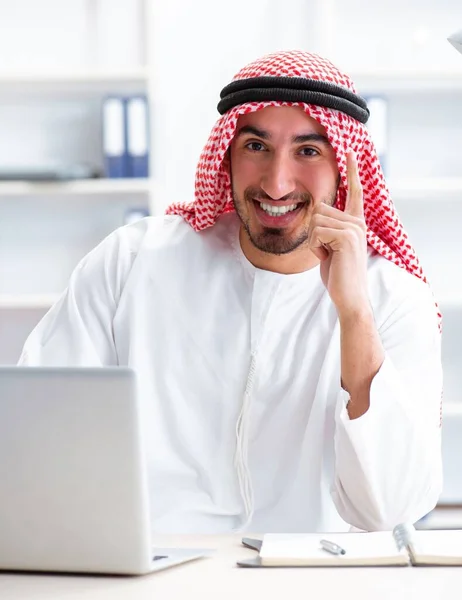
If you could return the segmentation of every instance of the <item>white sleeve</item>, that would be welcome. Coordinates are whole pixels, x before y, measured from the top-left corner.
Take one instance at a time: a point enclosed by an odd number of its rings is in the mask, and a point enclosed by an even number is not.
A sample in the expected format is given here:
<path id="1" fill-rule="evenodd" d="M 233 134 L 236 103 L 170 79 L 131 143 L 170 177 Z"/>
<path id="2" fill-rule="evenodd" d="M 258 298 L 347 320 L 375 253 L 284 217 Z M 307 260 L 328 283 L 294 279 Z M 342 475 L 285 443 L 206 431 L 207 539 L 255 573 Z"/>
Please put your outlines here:
<path id="1" fill-rule="evenodd" d="M 442 367 L 441 362 L 441 334 L 438 329 L 436 310 L 432 294 L 427 286 L 419 283 L 414 292 L 401 302 L 378 329 L 386 354 L 384 362 L 372 382 L 370 393 L 370 409 L 358 419 L 350 420 L 346 408 L 349 397 L 345 391 L 340 391 L 336 413 L 335 454 L 335 479 L 332 496 L 341 517 L 355 527 L 365 530 L 391 529 L 402 521 L 414 523 L 435 507 L 442 488 L 441 428 Z"/>
<path id="2" fill-rule="evenodd" d="M 117 365 L 118 359 L 112 332 L 112 323 L 124 281 L 132 260 L 130 245 L 129 229 L 124 227 L 116 230 L 80 261 L 71 276 L 68 287 L 58 301 L 41 320 L 26 340 L 18 364 L 34 366 L 90 366 Z"/>

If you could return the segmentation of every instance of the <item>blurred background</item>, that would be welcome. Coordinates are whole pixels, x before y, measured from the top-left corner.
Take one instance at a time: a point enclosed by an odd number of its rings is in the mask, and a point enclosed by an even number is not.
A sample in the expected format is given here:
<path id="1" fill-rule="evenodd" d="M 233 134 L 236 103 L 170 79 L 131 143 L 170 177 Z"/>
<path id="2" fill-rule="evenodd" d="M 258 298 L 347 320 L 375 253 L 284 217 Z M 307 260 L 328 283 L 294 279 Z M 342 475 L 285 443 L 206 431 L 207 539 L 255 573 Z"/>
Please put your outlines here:
<path id="1" fill-rule="evenodd" d="M 211 0 L 45 0 L 0 0 L 0 364 L 15 364 L 28 334 L 65 287 L 72 269 L 83 256 L 115 228 L 148 214 L 162 214 L 169 203 L 193 199 L 194 173 L 199 154 L 218 115 L 216 109 L 220 91 L 242 66 L 266 53 L 284 49 L 302 49 L 323 54 L 352 76 L 359 92 L 369 100 L 372 114 L 369 125 L 399 214 L 420 257 L 444 316 L 443 357 L 445 376 L 443 436 L 445 486 L 437 522 L 453 525 L 462 505 L 462 243 L 462 57 L 446 39 L 462 27 L 462 3 L 458 0 L 390 0 L 366 4 L 361 0 L 237 0 L 224 4 Z"/>

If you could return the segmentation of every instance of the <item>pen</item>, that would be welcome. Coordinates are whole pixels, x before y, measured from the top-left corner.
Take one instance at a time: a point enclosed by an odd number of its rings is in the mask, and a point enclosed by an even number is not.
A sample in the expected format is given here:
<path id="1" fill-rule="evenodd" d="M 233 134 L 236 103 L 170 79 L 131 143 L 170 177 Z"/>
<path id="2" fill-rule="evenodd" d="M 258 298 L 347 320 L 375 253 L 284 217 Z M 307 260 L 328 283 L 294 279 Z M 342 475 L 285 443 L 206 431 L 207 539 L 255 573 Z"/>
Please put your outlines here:
<path id="1" fill-rule="evenodd" d="M 346 550 L 342 548 L 342 547 L 335 543 L 324 539 L 320 540 L 321 547 L 326 551 L 332 554 L 337 555 L 341 554 L 342 555 L 346 553 Z"/>

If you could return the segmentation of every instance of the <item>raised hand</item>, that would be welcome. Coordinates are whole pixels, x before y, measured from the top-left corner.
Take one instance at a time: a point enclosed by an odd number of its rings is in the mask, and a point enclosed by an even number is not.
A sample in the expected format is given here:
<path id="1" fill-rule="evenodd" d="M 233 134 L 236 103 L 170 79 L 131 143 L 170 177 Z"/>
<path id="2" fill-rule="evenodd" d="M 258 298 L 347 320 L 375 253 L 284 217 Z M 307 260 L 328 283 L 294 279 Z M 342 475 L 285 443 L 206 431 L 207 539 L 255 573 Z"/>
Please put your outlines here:
<path id="1" fill-rule="evenodd" d="M 344 212 L 322 203 L 316 206 L 313 213 L 310 225 L 309 243 L 312 251 L 321 261 L 321 274 L 322 280 L 339 314 L 353 314 L 369 304 L 367 284 L 367 254 L 366 225 L 364 217 L 363 192 L 359 177 L 356 156 L 351 150 L 347 155 L 347 169 L 348 185 L 346 205 Z"/>

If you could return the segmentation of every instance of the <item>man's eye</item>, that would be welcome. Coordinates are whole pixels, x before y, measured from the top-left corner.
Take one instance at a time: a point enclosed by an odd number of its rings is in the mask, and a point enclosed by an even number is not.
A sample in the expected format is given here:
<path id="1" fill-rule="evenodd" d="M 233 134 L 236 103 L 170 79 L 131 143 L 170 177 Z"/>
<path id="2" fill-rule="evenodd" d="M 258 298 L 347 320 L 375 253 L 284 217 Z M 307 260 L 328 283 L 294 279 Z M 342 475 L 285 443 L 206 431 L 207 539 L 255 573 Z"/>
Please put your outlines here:
<path id="1" fill-rule="evenodd" d="M 259 142 L 250 142 L 246 144 L 246 148 L 247 148 L 252 151 L 259 152 L 263 150 L 265 148 L 263 144 Z"/>
<path id="2" fill-rule="evenodd" d="M 315 148 L 309 147 L 305 147 L 301 149 L 300 152 L 303 156 L 315 156 L 319 154 L 319 153 Z"/>

